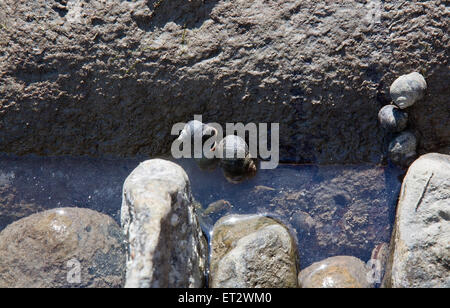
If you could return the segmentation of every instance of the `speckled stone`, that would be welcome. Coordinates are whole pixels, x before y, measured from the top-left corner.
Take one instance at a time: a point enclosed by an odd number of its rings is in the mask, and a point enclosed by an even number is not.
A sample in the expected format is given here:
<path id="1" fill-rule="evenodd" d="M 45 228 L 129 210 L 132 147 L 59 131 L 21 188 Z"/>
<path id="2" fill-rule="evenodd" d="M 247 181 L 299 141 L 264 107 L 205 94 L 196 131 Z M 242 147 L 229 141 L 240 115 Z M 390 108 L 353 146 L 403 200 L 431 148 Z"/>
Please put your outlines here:
<path id="1" fill-rule="evenodd" d="M 301 271 L 299 275 L 299 286 L 303 288 L 368 288 L 372 287 L 367 275 L 368 275 L 365 263 L 355 257 L 345 256 L 335 256 L 316 263 Z"/>
<path id="2" fill-rule="evenodd" d="M 87 209 L 73 208 L 59 208 L 35 214 L 12 223 L 0 233 L 0 288 L 6 287 L 35 288 L 106 287 L 117 288 L 124 286 L 126 257 L 124 239 L 120 228 L 114 220 L 108 216 Z M 80 275 L 77 274 L 78 268 Z"/>
<path id="3" fill-rule="evenodd" d="M 159 159 L 153 159 L 141 163 L 129 176 L 124 183 L 121 216 L 122 227 L 129 244 L 127 264 L 126 287 L 137 287 L 141 288 L 158 287 L 178 287 L 182 288 L 193 287 L 203 287 L 205 282 L 205 272 L 207 253 L 207 245 L 195 214 L 189 179 L 183 168 L 174 163 Z"/>
<path id="4" fill-rule="evenodd" d="M 450 256 L 450 155 L 431 153 L 422 156 L 412 164 L 405 177 L 400 195 L 393 235 L 389 261 L 386 274 L 385 287 L 398 288 L 450 288 L 450 274 L 449 270 Z"/>

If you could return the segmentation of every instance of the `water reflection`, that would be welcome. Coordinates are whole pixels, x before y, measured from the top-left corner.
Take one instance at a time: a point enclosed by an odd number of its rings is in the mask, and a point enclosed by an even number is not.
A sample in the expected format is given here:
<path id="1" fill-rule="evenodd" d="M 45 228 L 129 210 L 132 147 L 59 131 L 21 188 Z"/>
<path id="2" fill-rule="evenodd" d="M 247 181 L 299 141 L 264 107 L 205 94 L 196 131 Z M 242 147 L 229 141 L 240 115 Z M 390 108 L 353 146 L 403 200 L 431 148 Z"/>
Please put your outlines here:
<path id="1" fill-rule="evenodd" d="M 221 217 L 228 214 L 265 214 L 285 223 L 297 235 L 301 268 L 328 257 L 338 255 L 352 255 L 367 261 L 373 248 L 379 243 L 389 241 L 395 213 L 395 207 L 401 183 L 398 178 L 402 171 L 391 167 L 382 167 L 370 165 L 347 166 L 281 165 L 275 170 L 259 170 L 254 177 L 236 185 L 226 180 L 221 169 L 203 170 L 192 160 L 176 160 L 187 172 L 191 181 L 194 198 L 199 202 L 198 211 L 205 233 L 209 233 L 215 222 Z M 56 158 L 28 157 L 15 157 L 3 155 L 0 159 L 0 230 L 13 221 L 37 212 L 51 208 L 73 206 L 93 209 L 111 216 L 119 223 L 120 217 L 121 197 L 123 182 L 135 167 L 146 158 L 126 159 L 100 159 L 60 157 Z"/>

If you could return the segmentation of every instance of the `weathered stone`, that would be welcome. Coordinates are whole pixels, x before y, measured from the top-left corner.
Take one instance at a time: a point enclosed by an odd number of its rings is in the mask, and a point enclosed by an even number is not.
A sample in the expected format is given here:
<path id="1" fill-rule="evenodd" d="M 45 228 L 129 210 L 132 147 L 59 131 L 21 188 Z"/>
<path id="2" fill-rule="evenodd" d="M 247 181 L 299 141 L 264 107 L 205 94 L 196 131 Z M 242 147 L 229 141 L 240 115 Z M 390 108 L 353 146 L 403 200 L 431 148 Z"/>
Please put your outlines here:
<path id="1" fill-rule="evenodd" d="M 199 226 L 198 220 L 194 213 L 194 208 L 188 176 L 180 166 L 171 162 L 159 159 L 142 162 L 130 175 L 125 182 L 123 192 L 123 202 L 121 212 L 122 227 L 129 242 L 129 249 L 127 267 L 126 287 L 203 287 L 205 278 L 206 241 Z"/>
<path id="2" fill-rule="evenodd" d="M 390 95 L 394 102 L 399 108 L 404 109 L 413 106 L 416 102 L 424 97 L 427 88 L 427 84 L 424 77 L 420 74 L 416 72 L 406 75 L 404 75 L 395 80 L 390 89 Z"/>
<path id="3" fill-rule="evenodd" d="M 379 111 L 378 118 L 380 123 L 383 128 L 389 131 L 396 132 L 400 132 L 404 130 L 407 126 L 408 122 L 408 114 L 402 111 L 397 107 L 393 105 L 386 105 Z"/>
<path id="4" fill-rule="evenodd" d="M 126 255 L 124 242 L 120 227 L 112 218 L 88 209 L 72 208 L 60 208 L 38 213 L 22 219 L 11 224 L 0 233 L 0 288 L 22 287 L 29 288 L 82 287 L 110 287 L 114 288 L 123 287 L 125 280 L 125 273 Z"/>
<path id="5" fill-rule="evenodd" d="M 379 243 L 373 250 L 368 265 L 368 270 L 375 287 L 380 287 L 384 277 L 386 270 L 389 254 L 389 244 L 385 243 Z"/>
<path id="6" fill-rule="evenodd" d="M 379 162 L 383 154 L 383 132 L 377 123 L 378 109 L 390 101 L 389 87 L 398 76 L 420 68 L 430 86 L 422 104 L 417 104 L 408 111 L 415 130 L 421 133 L 419 152 L 429 151 L 450 144 L 448 96 L 450 97 L 448 58 L 448 17 L 443 0 L 409 1 L 400 4 L 395 1 L 308 1 L 286 0 L 273 1 L 183 0 L 142 0 L 130 1 L 68 0 L 55 7 L 56 1 L 38 0 L 2 0 L 0 8 L 0 151 L 21 154 L 157 155 L 168 152 L 175 137 L 170 135 L 172 124 L 192 120 L 194 114 L 202 114 L 205 122 L 280 123 L 280 158 L 284 161 L 330 163 Z"/>
<path id="7" fill-rule="evenodd" d="M 400 166 L 406 167 L 410 165 L 416 157 L 417 153 L 417 140 L 414 134 L 408 131 L 400 134 L 393 139 L 389 145 L 388 151 L 388 155 L 392 162 Z"/>
<path id="8" fill-rule="evenodd" d="M 384 286 L 396 288 L 434 287 L 449 288 L 450 284 L 450 180 L 450 156 L 432 153 L 421 157 L 411 165 L 404 180 L 398 206 L 396 219 L 391 247 L 390 258 Z"/>
<path id="9" fill-rule="evenodd" d="M 245 216 L 231 215 L 223 218 L 217 222 L 213 230 L 211 245 L 212 249 L 210 275 L 211 282 L 210 286 L 214 288 L 270 288 L 297 287 L 297 249 L 294 241 L 286 227 L 269 218 L 260 216 Z"/>
<path id="10" fill-rule="evenodd" d="M 299 286 L 303 288 L 369 288 L 373 286 L 368 278 L 368 274 L 365 263 L 355 257 L 345 256 L 336 256 L 316 263 L 301 271 L 299 275 Z"/>

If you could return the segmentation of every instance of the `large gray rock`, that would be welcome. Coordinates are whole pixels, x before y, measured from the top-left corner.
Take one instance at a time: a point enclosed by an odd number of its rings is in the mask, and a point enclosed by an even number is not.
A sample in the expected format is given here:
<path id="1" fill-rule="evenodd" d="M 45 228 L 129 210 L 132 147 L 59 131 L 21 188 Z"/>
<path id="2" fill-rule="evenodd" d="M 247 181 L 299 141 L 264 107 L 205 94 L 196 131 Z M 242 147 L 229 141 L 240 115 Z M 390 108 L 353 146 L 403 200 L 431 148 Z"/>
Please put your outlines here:
<path id="1" fill-rule="evenodd" d="M 289 288 L 297 287 L 297 251 L 295 242 L 286 227 L 269 218 L 260 216 L 232 215 L 223 218 L 217 222 L 213 230 L 211 248 L 212 249 L 210 275 L 210 287 L 215 288 Z"/>
<path id="2" fill-rule="evenodd" d="M 205 122 L 280 122 L 281 159 L 302 162 L 342 162 L 379 161 L 383 154 L 383 133 L 377 122 L 378 109 L 390 101 L 389 87 L 398 76 L 420 69 L 430 86 L 422 104 L 414 105 L 409 112 L 415 130 L 421 133 L 419 152 L 429 151 L 450 144 L 448 96 L 450 96 L 447 41 L 448 25 L 445 4 L 442 0 L 416 1 L 308 1 L 286 0 L 275 1 L 181 0 L 147 0 L 125 1 L 75 0 L 55 1 L 2 0 L 0 7 L 0 152 L 51 154 L 82 154 L 155 155 L 170 150 L 170 129 L 174 123 L 193 120 L 193 114 L 202 114 Z"/>
<path id="3" fill-rule="evenodd" d="M 399 201 L 391 248 L 391 254 L 384 286 L 396 288 L 427 287 L 435 287 L 450 288 L 450 274 L 449 270 L 450 256 L 450 156 L 437 154 L 427 154 L 418 159 L 409 169 L 404 181 Z"/>
<path id="4" fill-rule="evenodd" d="M 299 275 L 299 286 L 303 288 L 371 288 L 372 284 L 365 263 L 355 257 L 345 256 L 335 256 L 316 263 L 301 271 Z"/>
<path id="5" fill-rule="evenodd" d="M 110 287 L 115 288 L 122 287 L 125 282 L 125 275 L 126 255 L 124 241 L 120 227 L 112 218 L 88 209 L 72 208 L 59 208 L 35 214 L 15 222 L 3 230 L 0 234 L 0 288 L 43 288 L 92 287 L 99 288 Z"/>
<path id="6" fill-rule="evenodd" d="M 143 288 L 154 287 L 203 287 L 205 280 L 205 264 L 207 255 L 206 242 L 195 215 L 189 180 L 184 170 L 179 166 L 171 162 L 159 159 L 142 162 L 130 175 L 124 183 L 121 216 L 122 226 L 129 243 L 127 270 L 126 287 L 139 287 Z"/>

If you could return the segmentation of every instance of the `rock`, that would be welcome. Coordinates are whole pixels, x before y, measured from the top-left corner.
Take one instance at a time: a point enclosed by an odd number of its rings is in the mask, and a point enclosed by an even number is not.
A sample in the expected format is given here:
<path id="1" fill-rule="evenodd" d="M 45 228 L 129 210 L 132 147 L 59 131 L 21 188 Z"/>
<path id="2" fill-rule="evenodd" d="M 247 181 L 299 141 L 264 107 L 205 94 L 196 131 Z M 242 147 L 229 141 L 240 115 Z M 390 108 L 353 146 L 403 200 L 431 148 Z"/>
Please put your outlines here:
<path id="1" fill-rule="evenodd" d="M 385 287 L 400 288 L 450 288 L 449 268 L 450 264 L 450 164 L 450 156 L 432 153 L 421 157 L 411 165 L 404 180 L 398 206 L 391 247 L 389 263 L 386 276 Z"/>
<path id="2" fill-rule="evenodd" d="M 389 158 L 396 164 L 400 166 L 409 166 L 413 161 L 416 157 L 417 153 L 416 151 L 417 147 L 417 140 L 413 133 L 409 132 L 403 132 L 392 140 L 390 144 L 389 143 L 388 154 Z"/>
<path id="3" fill-rule="evenodd" d="M 102 288 L 107 287 L 118 288 L 123 286 L 125 281 L 125 267 L 126 261 L 124 240 L 120 228 L 112 218 L 88 209 L 72 208 L 59 208 L 38 213 L 22 219 L 11 224 L 0 233 L 0 288 L 48 288 L 87 287 Z"/>
<path id="4" fill-rule="evenodd" d="M 244 1 L 210 0 L 119 1 L 77 0 L 62 1 L 60 7 L 54 7 L 55 1 L 2 0 L 0 4 L 0 151 L 18 154 L 63 155 L 156 155 L 167 153 L 174 138 L 170 134 L 173 125 L 201 113 L 205 121 L 221 123 L 280 123 L 280 157 L 282 161 L 329 163 L 379 162 L 382 158 L 384 134 L 376 119 L 379 108 L 390 102 L 389 85 L 401 74 L 421 67 L 429 85 L 426 104 L 416 104 L 409 113 L 414 129 L 421 133 L 420 153 L 450 144 L 448 99 L 450 95 L 447 45 L 448 17 L 442 0 L 407 1 L 402 5 L 387 1 L 307 1 L 281 0 L 268 3 L 264 0 Z"/>
<path id="5" fill-rule="evenodd" d="M 160 159 L 155 159 L 141 163 L 130 175 L 124 183 L 121 216 L 122 226 L 129 243 L 129 249 L 127 267 L 126 287 L 138 287 L 142 288 L 157 287 L 177 287 L 181 288 L 192 287 L 203 287 L 205 278 L 206 242 L 195 215 L 189 180 L 184 170 L 176 164 Z"/>
<path id="6" fill-rule="evenodd" d="M 373 250 L 368 264 L 368 268 L 369 274 L 373 282 L 375 287 L 380 287 L 384 277 L 386 269 L 388 259 L 389 255 L 389 244 L 385 243 L 379 243 Z"/>
<path id="7" fill-rule="evenodd" d="M 378 115 L 379 122 L 383 128 L 389 131 L 394 132 L 400 132 L 406 129 L 408 122 L 408 114 L 402 111 L 397 107 L 393 105 L 385 105 L 380 111 Z"/>
<path id="8" fill-rule="evenodd" d="M 223 218 L 216 223 L 213 230 L 211 248 L 212 249 L 210 275 L 211 282 L 210 286 L 214 288 L 288 288 L 297 287 L 297 268 L 296 264 L 297 258 L 297 251 L 295 243 L 287 229 L 276 221 L 266 217 L 258 216 L 245 216 L 231 215 Z"/>
<path id="9" fill-rule="evenodd" d="M 416 103 L 416 102 L 424 97 L 427 86 L 425 79 L 421 74 L 415 72 L 410 74 L 402 76 L 395 80 L 390 89 L 390 95 L 394 102 L 400 109 L 404 109 L 410 107 Z"/>
<path id="10" fill-rule="evenodd" d="M 316 263 L 301 271 L 299 275 L 299 286 L 302 288 L 371 288 L 372 286 L 368 280 L 366 267 L 365 263 L 355 257 L 345 256 L 335 256 Z"/>

